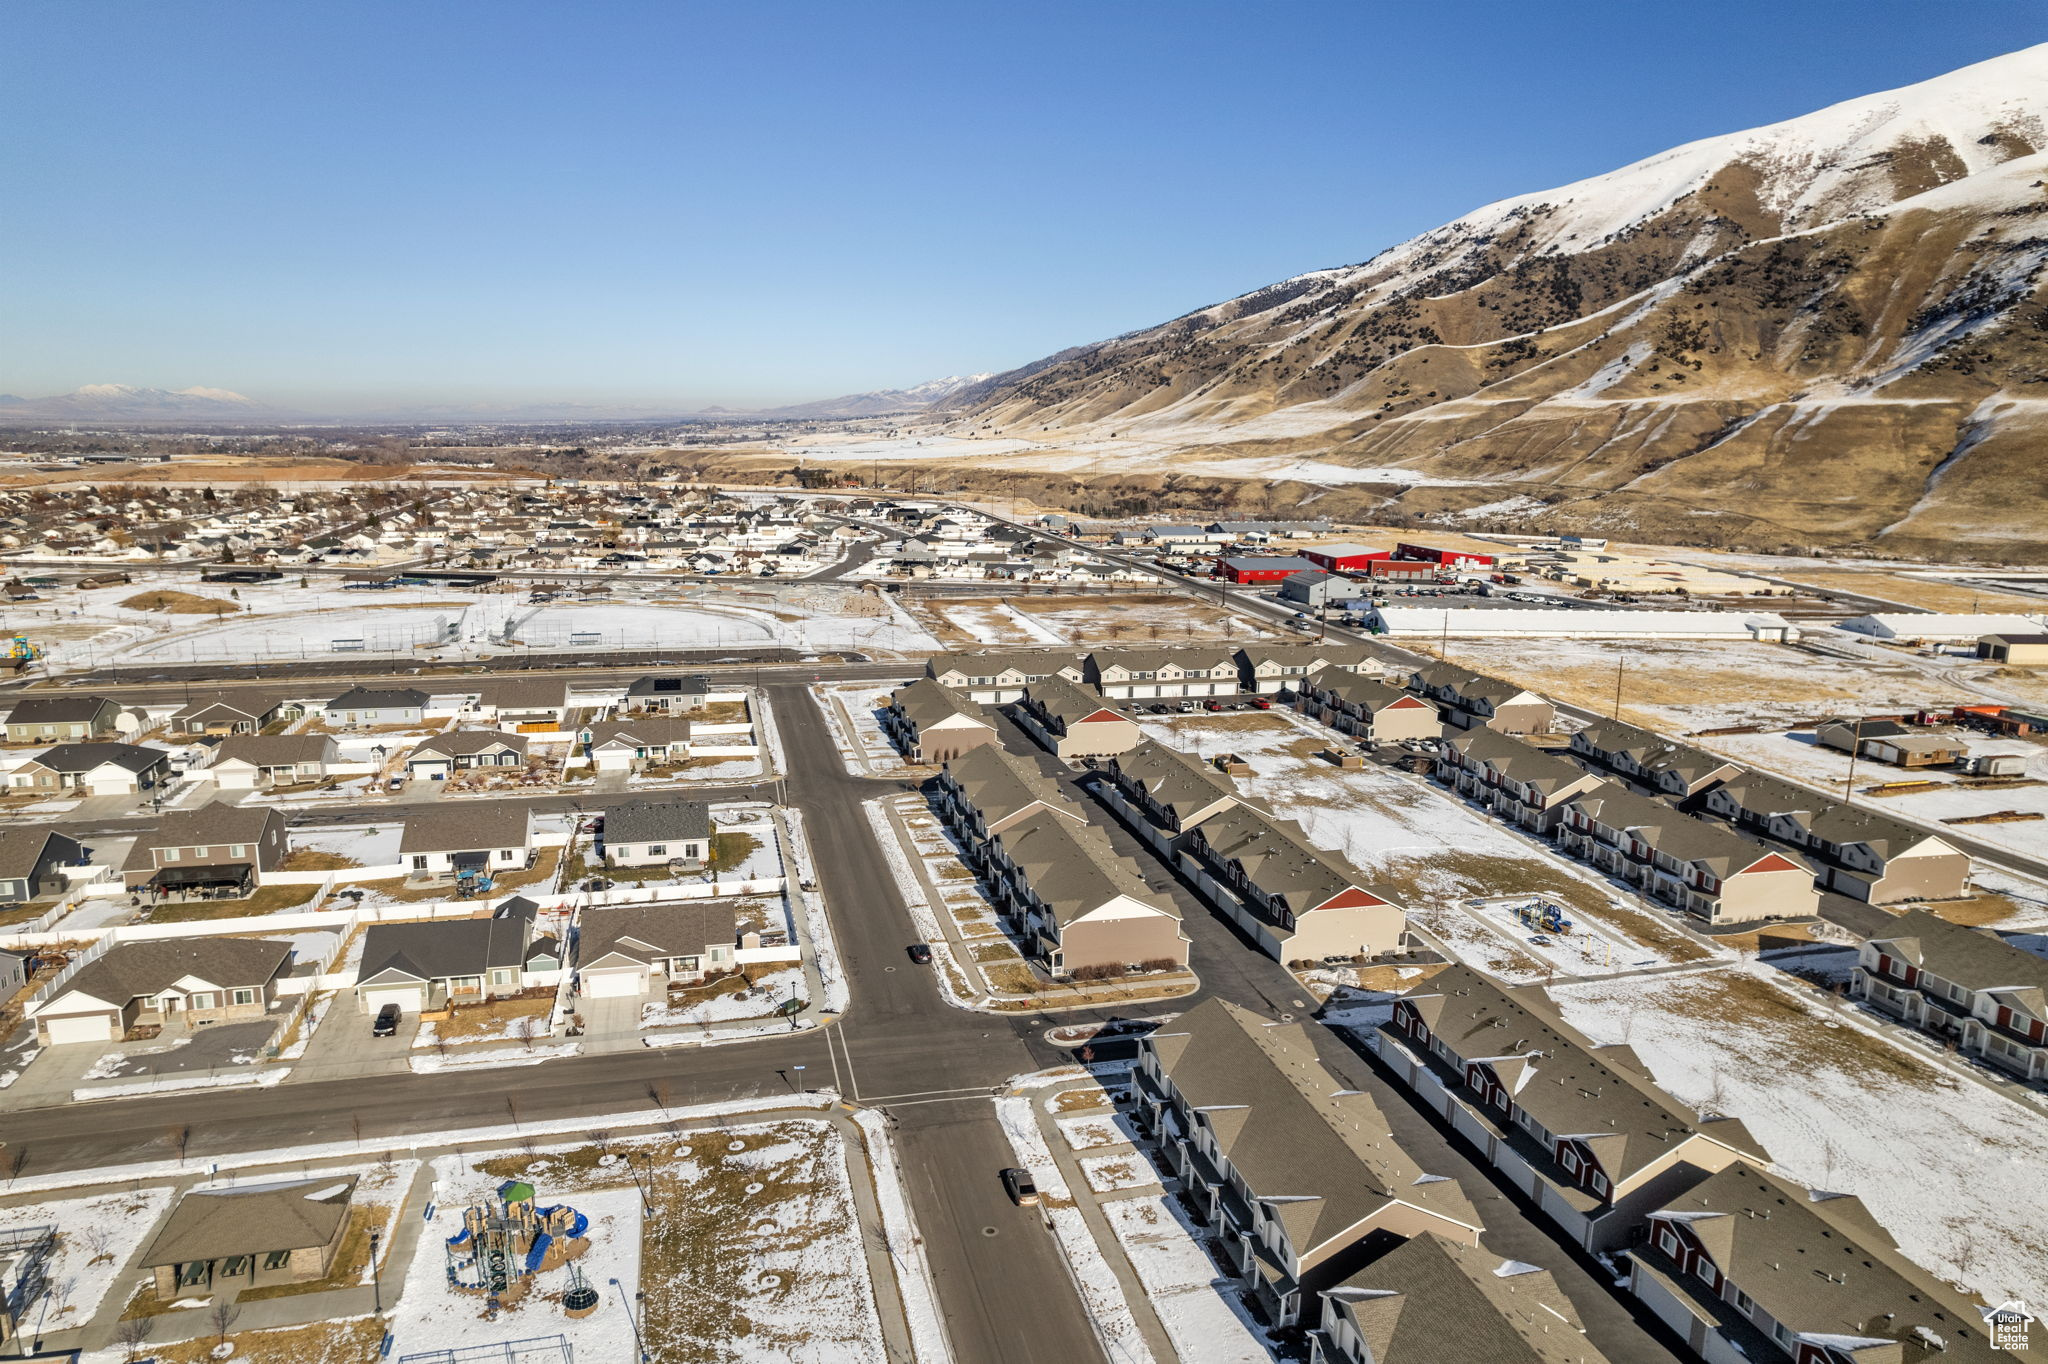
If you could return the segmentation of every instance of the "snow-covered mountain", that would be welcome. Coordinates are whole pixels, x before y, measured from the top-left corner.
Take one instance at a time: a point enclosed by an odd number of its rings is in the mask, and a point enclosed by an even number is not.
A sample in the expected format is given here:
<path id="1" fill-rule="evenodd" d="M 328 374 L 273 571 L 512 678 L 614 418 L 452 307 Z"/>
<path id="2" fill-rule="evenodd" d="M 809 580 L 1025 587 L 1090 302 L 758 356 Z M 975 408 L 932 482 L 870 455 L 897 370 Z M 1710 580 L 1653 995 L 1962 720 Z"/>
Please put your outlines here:
<path id="1" fill-rule="evenodd" d="M 1311 272 L 1145 330 L 1070 350 L 963 390 L 952 400 L 975 426 L 1049 428 L 1070 438 L 1136 440 L 1197 455 L 1301 454 L 1425 478 L 1392 509 L 1427 518 L 1506 506 L 1551 521 L 1691 540 L 1808 544 L 1879 539 L 1903 549 L 1953 545 L 1960 534 L 2048 547 L 2048 494 L 2028 472 L 2048 427 L 2048 311 L 2042 295 L 2048 231 L 2048 44 L 1762 128 L 1694 142 L 1586 181 L 1496 202 L 1353 266 Z M 2015 516 L 2014 479 L 2025 482 L 2028 516 Z"/>
<path id="2" fill-rule="evenodd" d="M 957 395 L 993 378 L 992 374 L 983 373 L 930 380 L 908 388 L 863 392 L 779 408 L 755 414 L 774 417 L 834 419 L 914 413 L 943 404 Z"/>
<path id="3" fill-rule="evenodd" d="M 66 394 L 31 399 L 0 395 L 0 417 L 24 417 L 120 421 L 139 421 L 179 418 L 227 420 L 261 420 L 271 412 L 250 397 L 224 389 L 200 387 L 172 390 L 115 384 L 89 384 Z"/>

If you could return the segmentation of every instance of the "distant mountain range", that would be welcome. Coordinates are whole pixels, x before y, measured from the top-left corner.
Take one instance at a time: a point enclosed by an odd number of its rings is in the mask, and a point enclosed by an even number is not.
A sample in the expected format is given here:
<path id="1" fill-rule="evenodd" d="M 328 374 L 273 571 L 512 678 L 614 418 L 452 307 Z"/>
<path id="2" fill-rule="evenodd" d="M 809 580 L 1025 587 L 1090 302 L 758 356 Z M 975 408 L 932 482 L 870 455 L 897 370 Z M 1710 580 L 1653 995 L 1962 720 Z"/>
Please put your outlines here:
<path id="1" fill-rule="evenodd" d="M 274 415 L 271 410 L 247 396 L 223 389 L 196 387 L 174 390 L 114 384 L 92 384 L 64 394 L 40 398 L 0 395 L 0 418 L 15 417 L 120 421 L 148 421 L 183 418 L 228 421 L 253 421 Z"/>
<path id="2" fill-rule="evenodd" d="M 1029 429 L 1035 442 L 1093 444 L 1110 470 L 1119 441 L 1200 472 L 1200 459 L 1304 455 L 1386 474 L 1398 508 L 1429 519 L 1589 528 L 1690 543 L 1872 544 L 1906 553 L 1949 555 L 1991 545 L 2003 557 L 2048 558 L 2048 485 L 2040 477 L 2048 411 L 2048 45 L 1755 130 L 1694 142 L 1590 180 L 1493 204 L 1352 266 L 1311 272 L 1143 330 L 1069 350 L 959 390 L 949 401 L 974 428 Z"/>
<path id="3" fill-rule="evenodd" d="M 377 416 L 335 420 L 430 422 L 527 423 L 682 420 L 694 417 L 721 419 L 844 419 L 920 413 L 993 376 L 985 373 L 932 380 L 909 388 L 881 390 L 777 408 L 748 410 L 714 407 L 693 411 L 677 407 L 624 407 L 572 402 L 507 404 L 432 404 L 394 410 Z M 36 399 L 0 393 L 0 419 L 150 423 L 171 420 L 254 423 L 316 420 L 307 413 L 271 407 L 236 392 L 210 388 L 166 389 L 95 383 L 64 394 Z"/>

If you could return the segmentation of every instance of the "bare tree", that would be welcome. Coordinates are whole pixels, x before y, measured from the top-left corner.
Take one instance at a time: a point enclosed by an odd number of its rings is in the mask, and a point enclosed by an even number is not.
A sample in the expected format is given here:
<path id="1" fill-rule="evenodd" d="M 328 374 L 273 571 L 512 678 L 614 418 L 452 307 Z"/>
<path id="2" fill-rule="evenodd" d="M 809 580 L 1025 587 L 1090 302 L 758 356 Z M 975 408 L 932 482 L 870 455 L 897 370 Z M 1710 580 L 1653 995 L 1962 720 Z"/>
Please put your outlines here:
<path id="1" fill-rule="evenodd" d="M 190 1126 L 176 1125 L 169 1128 L 166 1133 L 167 1140 L 181 1165 L 185 1161 L 191 1136 Z"/>
<path id="2" fill-rule="evenodd" d="M 216 1300 L 207 1317 L 215 1331 L 218 1343 L 225 1344 L 228 1335 L 239 1314 L 239 1307 L 232 1299 L 221 1297 Z"/>
<path id="3" fill-rule="evenodd" d="M 609 1129 L 598 1128 L 588 1130 L 585 1135 L 588 1140 L 598 1149 L 601 1155 L 610 1153 L 612 1133 Z"/>
<path id="4" fill-rule="evenodd" d="M 102 1224 L 89 1224 L 80 1235 L 80 1239 L 91 1254 L 90 1263 L 96 1263 L 104 1259 L 112 1260 L 113 1233 L 112 1228 Z"/>
<path id="5" fill-rule="evenodd" d="M 539 1021 L 535 1015 L 525 1014 L 515 1019 L 514 1028 L 515 1035 L 524 1046 L 530 1047 L 535 1039 L 538 1031 Z"/>
<path id="6" fill-rule="evenodd" d="M 12 1145 L 0 1150 L 0 1169 L 4 1169 L 5 1177 L 10 1185 L 20 1174 L 26 1163 L 28 1148 L 22 1145 Z"/>
<path id="7" fill-rule="evenodd" d="M 128 1360 L 133 1360 L 141 1351 L 155 1324 L 155 1318 L 147 1315 L 121 1319 L 115 1324 L 112 1335 L 113 1343 L 122 1348 Z"/>
<path id="8" fill-rule="evenodd" d="M 352 1113 L 350 1117 L 350 1124 L 356 1146 L 359 1150 L 362 1143 L 363 1129 L 363 1124 L 360 1114 Z"/>

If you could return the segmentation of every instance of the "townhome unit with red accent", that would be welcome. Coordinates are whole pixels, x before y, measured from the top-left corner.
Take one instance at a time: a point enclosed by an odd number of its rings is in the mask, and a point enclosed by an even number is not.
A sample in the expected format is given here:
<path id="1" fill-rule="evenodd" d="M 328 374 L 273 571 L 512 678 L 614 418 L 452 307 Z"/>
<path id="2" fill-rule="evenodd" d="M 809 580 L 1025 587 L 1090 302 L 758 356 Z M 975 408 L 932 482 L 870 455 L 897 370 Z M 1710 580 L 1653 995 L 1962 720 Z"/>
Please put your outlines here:
<path id="1" fill-rule="evenodd" d="M 2016 1357 L 1991 1345 L 1980 1308 L 1901 1254 L 1891 1237 L 1854 1196 L 1807 1190 L 1768 1173 L 1748 1160 L 1732 1163 L 1649 1212 L 1645 1238 L 1624 1253 L 1628 1290 L 1708 1364 L 1991 1364 Z"/>
<path id="2" fill-rule="evenodd" d="M 1568 799 L 1555 831 L 1560 848 L 1634 884 L 1649 894 L 1716 924 L 1808 916 L 1818 911 L 1813 869 L 1797 857 L 1752 841 L 1731 830 L 1707 823 L 1611 781 Z"/>
<path id="3" fill-rule="evenodd" d="M 1545 993 L 1536 987 L 1507 988 L 1467 966 L 1453 965 L 1398 999 L 1380 1037 L 1380 1056 L 1412 1091 L 1577 1243 L 1598 1253 L 1627 1244 L 1647 1213 L 1733 1161 L 1768 1159 L 1754 1138 L 1737 1120 L 1698 1115 L 1658 1088 L 1640 1059 L 1626 1045 L 1597 1046 L 1563 1021 Z"/>
<path id="4" fill-rule="evenodd" d="M 2006 941 L 1993 932 L 1951 923 L 1930 912 L 1916 909 L 1901 916 L 1861 945 L 1851 985 L 1851 994 L 2028 1081 L 2048 1080 L 2048 959 Z"/>
<path id="5" fill-rule="evenodd" d="M 1275 818 L 1246 804 L 1236 804 L 1201 821 L 1176 841 L 1176 864 L 1204 896 L 1230 917 L 1266 952 L 1284 963 L 1315 962 L 1334 957 L 1371 957 L 1404 950 L 1407 940 L 1405 911 L 1387 895 L 1370 887 L 1363 874 L 1337 854 L 1313 847 L 1295 822 Z"/>
<path id="6" fill-rule="evenodd" d="M 1092 793 L 1161 856 L 1171 860 L 1180 837 L 1209 817 L 1245 802 L 1232 779 L 1213 764 L 1148 738 L 1128 752 L 1110 757 L 1098 769 L 1101 778 L 1091 785 Z"/>
<path id="7" fill-rule="evenodd" d="M 1456 729 L 1483 727 L 1511 734 L 1548 732 L 1554 724 L 1554 709 L 1550 701 L 1517 685 L 1448 663 L 1438 662 L 1420 666 L 1408 676 L 1408 689 L 1438 705 L 1445 724 Z"/>
<path id="8" fill-rule="evenodd" d="M 1238 691 L 1239 671 L 1234 652 L 1226 645 L 1181 648 L 1100 650 L 1087 655 L 1084 681 L 1098 688 L 1103 697 L 1117 699 L 1181 698 L 1233 695 Z"/>
<path id="9" fill-rule="evenodd" d="M 1554 753 L 1491 730 L 1475 728 L 1447 737 L 1437 747 L 1434 775 L 1498 817 L 1533 832 L 1548 834 L 1557 826 L 1569 798 L 1597 788 L 1604 781 Z"/>
<path id="10" fill-rule="evenodd" d="M 1298 684 L 1301 711 L 1339 731 L 1375 742 L 1399 742 L 1403 740 L 1440 738 L 1445 728 L 1435 704 L 1373 678 L 1346 671 L 1325 670 Z"/>
<path id="11" fill-rule="evenodd" d="M 1009 710 L 1019 724 L 1039 744 L 1063 760 L 1105 757 L 1129 751 L 1144 738 L 1136 722 L 1087 687 L 1055 676 L 1030 685 Z"/>

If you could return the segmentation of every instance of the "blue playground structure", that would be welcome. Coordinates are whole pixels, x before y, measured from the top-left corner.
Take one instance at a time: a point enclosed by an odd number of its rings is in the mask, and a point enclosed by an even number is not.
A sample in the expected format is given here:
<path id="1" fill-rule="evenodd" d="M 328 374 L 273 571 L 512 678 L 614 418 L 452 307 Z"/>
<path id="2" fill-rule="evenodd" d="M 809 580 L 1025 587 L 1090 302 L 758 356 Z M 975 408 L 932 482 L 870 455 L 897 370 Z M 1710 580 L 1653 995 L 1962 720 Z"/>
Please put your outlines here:
<path id="1" fill-rule="evenodd" d="M 1568 934 L 1573 931 L 1573 922 L 1564 916 L 1563 906 L 1539 897 L 1507 908 L 1527 928 L 1545 933 Z"/>
<path id="2" fill-rule="evenodd" d="M 534 1188 L 524 1181 L 508 1180 L 498 1186 L 494 1200 L 464 1209 L 462 1229 L 445 1241 L 447 1279 L 453 1290 L 486 1296 L 492 1310 L 517 1303 L 539 1273 L 564 1266 L 588 1251 L 588 1217 L 568 1205 L 537 1206 Z"/>

